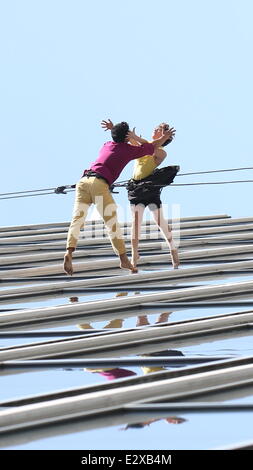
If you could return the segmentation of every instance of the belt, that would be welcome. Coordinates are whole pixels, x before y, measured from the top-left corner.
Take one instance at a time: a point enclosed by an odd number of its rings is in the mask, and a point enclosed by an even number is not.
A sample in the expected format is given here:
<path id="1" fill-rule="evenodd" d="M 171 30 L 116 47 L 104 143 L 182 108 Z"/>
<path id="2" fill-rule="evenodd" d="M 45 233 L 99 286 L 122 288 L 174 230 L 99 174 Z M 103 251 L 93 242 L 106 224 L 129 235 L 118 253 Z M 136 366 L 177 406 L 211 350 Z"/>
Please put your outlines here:
<path id="1" fill-rule="evenodd" d="M 89 170 L 85 171 L 85 172 L 83 176 L 86 177 L 96 177 L 96 178 L 104 180 L 110 187 L 109 183 L 106 178 L 102 176 L 98 173 L 94 171 L 90 170 Z"/>

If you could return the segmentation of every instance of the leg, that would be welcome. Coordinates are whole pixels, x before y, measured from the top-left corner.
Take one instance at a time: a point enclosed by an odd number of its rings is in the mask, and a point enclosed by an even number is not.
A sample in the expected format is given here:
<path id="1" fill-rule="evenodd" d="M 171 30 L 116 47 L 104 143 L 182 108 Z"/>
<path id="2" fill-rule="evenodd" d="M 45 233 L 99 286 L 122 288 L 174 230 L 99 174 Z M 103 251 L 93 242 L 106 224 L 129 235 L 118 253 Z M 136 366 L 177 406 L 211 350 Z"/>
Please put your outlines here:
<path id="1" fill-rule="evenodd" d="M 133 272 L 137 272 L 137 269 L 133 267 L 128 258 L 126 252 L 125 244 L 122 235 L 121 229 L 118 222 L 117 217 L 117 207 L 113 198 L 110 192 L 108 184 L 102 180 L 94 177 L 94 182 L 92 186 L 92 202 L 94 202 L 99 213 L 103 219 L 107 229 L 113 249 L 115 253 L 120 259 L 120 267 L 123 269 L 127 269 Z"/>
<path id="2" fill-rule="evenodd" d="M 136 327 L 145 326 L 147 326 L 151 324 L 149 323 L 147 315 L 141 315 L 137 317 Z"/>
<path id="3" fill-rule="evenodd" d="M 110 329 L 117 328 L 119 329 L 122 328 L 123 324 L 123 319 L 115 319 L 113 320 L 112 320 L 104 326 L 105 330 L 106 328 Z"/>
<path id="4" fill-rule="evenodd" d="M 131 261 L 134 267 L 136 267 L 138 259 L 139 259 L 138 249 L 139 241 L 141 233 L 141 225 L 142 223 L 145 206 L 141 204 L 135 205 L 131 204 L 132 218 L 131 244 L 132 250 L 132 257 Z"/>
<path id="5" fill-rule="evenodd" d="M 172 262 L 174 269 L 177 269 L 180 263 L 178 253 L 178 251 L 175 246 L 172 238 L 172 234 L 169 226 L 163 215 L 162 207 L 160 207 L 153 210 L 152 211 L 153 217 L 168 245 L 169 246 L 172 259 Z"/>
<path id="6" fill-rule="evenodd" d="M 73 275 L 72 254 L 75 250 L 78 240 L 81 228 L 83 227 L 85 219 L 87 215 L 89 206 L 92 202 L 89 194 L 88 187 L 88 183 L 86 177 L 85 179 L 81 179 L 76 188 L 76 195 L 73 213 L 72 220 L 69 228 L 67 240 L 67 250 L 64 256 L 64 270 L 68 275 Z"/>
<path id="7" fill-rule="evenodd" d="M 156 322 L 155 322 L 156 324 L 163 323 L 167 323 L 168 321 L 168 319 L 169 315 L 173 312 L 164 312 L 160 314 Z"/>
<path id="8" fill-rule="evenodd" d="M 90 323 L 86 323 L 84 324 L 80 324 L 77 326 L 81 329 L 94 329 L 93 326 L 92 327 Z"/>

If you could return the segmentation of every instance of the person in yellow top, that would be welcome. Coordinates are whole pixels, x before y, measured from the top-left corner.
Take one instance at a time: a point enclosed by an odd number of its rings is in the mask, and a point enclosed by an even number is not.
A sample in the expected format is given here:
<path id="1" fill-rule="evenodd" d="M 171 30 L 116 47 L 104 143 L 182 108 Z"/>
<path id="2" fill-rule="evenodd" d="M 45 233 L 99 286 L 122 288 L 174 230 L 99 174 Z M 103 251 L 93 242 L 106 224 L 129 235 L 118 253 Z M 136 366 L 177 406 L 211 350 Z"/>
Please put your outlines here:
<path id="1" fill-rule="evenodd" d="M 179 265 L 179 259 L 178 252 L 174 244 L 171 230 L 163 214 L 162 205 L 160 197 L 161 189 L 156 187 L 151 187 L 150 191 L 143 193 L 140 189 L 135 195 L 134 191 L 128 191 L 128 198 L 130 202 L 132 214 L 132 232 L 131 237 L 132 255 L 131 264 L 136 267 L 139 257 L 138 249 L 141 232 L 141 226 L 145 209 L 147 206 L 151 212 L 155 221 L 170 249 L 172 263 L 175 270 Z M 170 127 L 167 123 L 161 123 L 153 130 L 152 140 L 158 140 L 165 134 L 163 133 L 170 131 L 170 137 L 162 146 L 156 149 L 154 155 L 147 155 L 135 160 L 134 168 L 132 180 L 139 181 L 151 175 L 154 171 L 163 161 L 167 155 L 163 147 L 172 141 L 175 135 L 175 129 Z M 107 131 L 113 127 L 113 123 L 110 119 L 102 121 L 101 125 Z M 140 145 L 148 140 L 138 138 L 138 140 L 131 139 L 131 145 Z"/>
<path id="2" fill-rule="evenodd" d="M 139 158 L 138 161 L 139 162 L 135 161 L 134 165 L 134 169 L 132 178 L 135 180 L 140 180 L 149 176 L 150 176 L 157 167 L 159 164 L 157 155 L 146 155 L 146 156 Z M 163 152 L 160 152 L 161 157 L 163 156 Z M 160 147 L 158 150 L 162 150 Z"/>

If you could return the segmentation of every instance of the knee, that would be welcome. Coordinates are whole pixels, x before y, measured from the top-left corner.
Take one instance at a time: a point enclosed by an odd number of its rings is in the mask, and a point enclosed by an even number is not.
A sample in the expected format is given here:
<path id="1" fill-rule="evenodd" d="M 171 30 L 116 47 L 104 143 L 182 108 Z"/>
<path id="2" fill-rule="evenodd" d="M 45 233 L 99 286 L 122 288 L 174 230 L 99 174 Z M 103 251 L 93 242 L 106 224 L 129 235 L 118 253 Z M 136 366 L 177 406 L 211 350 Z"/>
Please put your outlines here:
<path id="1" fill-rule="evenodd" d="M 77 222 L 81 224 L 83 224 L 84 212 L 85 211 L 79 211 L 78 213 L 73 216 L 72 220 L 72 224 L 74 223 L 78 223 Z"/>

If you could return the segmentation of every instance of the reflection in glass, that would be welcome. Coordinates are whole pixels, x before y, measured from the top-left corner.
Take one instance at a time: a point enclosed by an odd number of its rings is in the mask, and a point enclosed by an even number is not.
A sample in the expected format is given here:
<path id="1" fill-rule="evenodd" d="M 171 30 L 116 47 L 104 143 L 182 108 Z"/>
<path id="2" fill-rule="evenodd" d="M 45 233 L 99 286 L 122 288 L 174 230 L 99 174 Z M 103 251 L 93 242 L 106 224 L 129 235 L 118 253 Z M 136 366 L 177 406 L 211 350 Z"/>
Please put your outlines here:
<path id="1" fill-rule="evenodd" d="M 118 367 L 114 368 L 87 368 L 83 370 L 93 373 L 97 373 L 104 377 L 108 380 L 113 380 L 125 377 L 137 375 L 136 372 L 129 369 L 121 368 Z M 176 350 L 162 350 L 147 354 L 143 354 L 144 357 L 151 356 L 183 356 L 183 352 Z M 119 329 L 123 327 L 124 319 L 119 318 L 111 320 L 102 328 L 106 329 Z M 147 315 L 141 315 L 137 317 L 136 327 L 148 326 L 150 323 Z M 141 368 L 144 374 L 165 370 L 165 367 L 160 366 L 150 367 L 145 366 Z M 162 312 L 158 317 L 154 324 L 167 323 L 169 315 L 173 312 Z M 88 322 L 77 325 L 79 328 L 84 330 L 87 329 L 93 329 L 93 326 Z M 73 303 L 78 302 L 78 297 L 70 297 L 69 300 Z M 116 297 L 129 295 L 127 292 L 122 292 L 117 294 L 116 293 Z M 138 295 L 139 291 L 134 294 Z"/>

